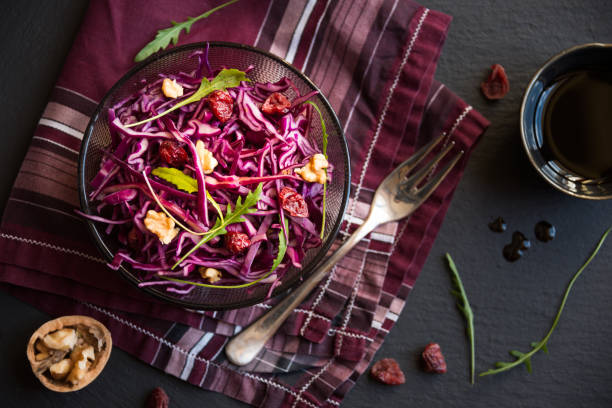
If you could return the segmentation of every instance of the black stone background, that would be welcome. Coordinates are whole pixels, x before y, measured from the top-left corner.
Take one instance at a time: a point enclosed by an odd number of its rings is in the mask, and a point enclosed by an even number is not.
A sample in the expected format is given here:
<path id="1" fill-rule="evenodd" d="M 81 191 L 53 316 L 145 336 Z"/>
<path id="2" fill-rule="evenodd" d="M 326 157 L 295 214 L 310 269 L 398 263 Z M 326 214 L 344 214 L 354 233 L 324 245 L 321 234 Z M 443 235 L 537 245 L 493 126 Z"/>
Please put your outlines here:
<path id="1" fill-rule="evenodd" d="M 612 241 L 604 246 L 601 253 L 575 285 L 560 323 L 549 344 L 550 355 L 538 354 L 533 358 L 534 374 L 529 374 L 521 367 L 498 376 L 479 378 L 473 387 L 468 381 L 468 353 L 463 321 L 449 292 L 451 282 L 441 256 L 448 251 L 454 256 L 476 314 L 477 372 L 487 369 L 497 360 L 509 358 L 507 351 L 514 348 L 526 351 L 530 342 L 540 339 L 548 329 L 569 279 L 586 258 L 604 229 L 612 223 L 612 202 L 590 202 L 566 196 L 547 185 L 530 166 L 520 144 L 518 119 L 522 94 L 532 74 L 552 55 L 570 46 L 590 42 L 612 42 L 612 3 L 608 0 L 422 0 L 427 6 L 455 16 L 435 75 L 493 122 L 475 151 L 428 260 L 399 320 L 375 358 L 396 357 L 406 373 L 406 384 L 394 388 L 380 385 L 363 375 L 342 405 L 349 407 L 402 406 L 433 407 L 612 407 L 612 295 Z M 2 209 L 31 137 L 87 6 L 86 2 L 65 0 L 13 1 L 0 1 L 0 123 L 2 146 L 0 150 L 0 204 Z M 174 407 L 244 406 L 224 396 L 202 390 L 148 366 L 115 347 L 104 373 L 86 389 L 63 396 L 44 389 L 31 374 L 25 354 L 26 342 L 33 331 L 49 317 L 0 291 L 0 405 L 7 407 L 139 407 L 153 387 L 160 385 L 169 393 Z M 480 94 L 479 85 L 493 62 L 503 64 L 509 75 L 512 90 L 504 100 L 489 103 Z M 424 373 L 419 369 L 419 353 L 430 340 L 441 343 L 450 371 L 441 377 Z M 516 229 L 532 238 L 532 247 L 524 259 L 510 265 L 501 257 L 501 249 Z M 545 244 L 534 240 L 533 226 L 543 218 L 558 226 L 557 239 Z M 507 220 L 509 230 L 504 234 L 494 234 L 487 229 L 487 223 L 500 214 Z"/>

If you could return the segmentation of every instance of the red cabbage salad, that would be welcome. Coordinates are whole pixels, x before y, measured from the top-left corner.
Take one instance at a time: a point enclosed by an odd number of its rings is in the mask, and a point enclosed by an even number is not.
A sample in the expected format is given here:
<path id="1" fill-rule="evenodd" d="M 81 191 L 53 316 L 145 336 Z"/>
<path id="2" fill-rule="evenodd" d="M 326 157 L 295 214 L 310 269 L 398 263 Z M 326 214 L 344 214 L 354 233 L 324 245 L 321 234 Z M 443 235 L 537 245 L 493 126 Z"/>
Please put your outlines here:
<path id="1" fill-rule="evenodd" d="M 247 78 L 252 66 L 243 71 L 231 68 L 212 71 L 209 66 L 206 51 L 197 51 L 189 58 L 198 58 L 198 68 L 192 72 L 173 74 L 160 73 L 158 80 L 143 83 L 139 90 L 108 109 L 108 121 L 112 142 L 104 154 L 99 171 L 90 183 L 91 192 L 88 196 L 92 213 L 81 215 L 104 226 L 104 232 L 119 242 L 119 248 L 109 266 L 114 269 L 127 264 L 140 280 L 139 287 L 154 286 L 179 294 L 187 294 L 197 286 L 221 288 L 242 288 L 258 283 L 270 284 L 269 294 L 276 287 L 291 266 L 301 267 L 306 251 L 321 245 L 324 232 L 326 186 L 333 173 L 332 165 L 327 162 L 327 135 L 319 107 L 310 100 L 317 92 L 302 94 L 286 76 L 275 83 L 256 83 Z M 322 150 L 311 136 L 311 118 L 321 121 L 323 136 Z"/>

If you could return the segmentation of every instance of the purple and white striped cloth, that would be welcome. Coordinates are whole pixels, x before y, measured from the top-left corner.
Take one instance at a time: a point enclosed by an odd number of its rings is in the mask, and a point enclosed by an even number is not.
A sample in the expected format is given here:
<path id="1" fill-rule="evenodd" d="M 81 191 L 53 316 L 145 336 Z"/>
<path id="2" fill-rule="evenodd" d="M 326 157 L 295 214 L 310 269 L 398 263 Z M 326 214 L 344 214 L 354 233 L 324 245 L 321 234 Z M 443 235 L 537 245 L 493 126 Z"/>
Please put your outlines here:
<path id="1" fill-rule="evenodd" d="M 183 0 L 179 9 L 172 0 L 92 1 L 84 21 L 35 133 L 7 204 L 0 229 L 0 279 L 3 289 L 53 315 L 86 314 L 101 320 L 112 332 L 114 344 L 148 363 L 203 388 L 219 392 L 256 406 L 277 407 L 337 406 L 367 367 L 397 318 L 431 248 L 473 146 L 489 122 L 433 77 L 451 18 L 407 0 L 244 0 L 221 10 L 193 26 L 189 35 L 181 35 L 181 43 L 219 40 L 250 44 L 272 52 L 291 62 L 314 81 L 331 102 L 346 132 L 352 160 L 352 195 L 338 242 L 354 231 L 367 214 L 373 191 L 384 177 L 419 146 L 442 133 L 467 154 L 429 200 L 409 220 L 385 225 L 370 234 L 341 262 L 297 310 L 252 364 L 239 370 L 225 360 L 222 350 L 228 338 L 272 306 L 274 300 L 244 309 L 220 312 L 191 311 L 164 304 L 134 289 L 106 266 L 90 241 L 84 224 L 72 211 L 78 206 L 76 172 L 79 147 L 90 114 L 111 85 L 132 66 L 132 59 L 139 49 L 172 20 L 180 21 L 218 5 L 219 1 Z M 300 373 L 290 383 L 284 374 Z"/>

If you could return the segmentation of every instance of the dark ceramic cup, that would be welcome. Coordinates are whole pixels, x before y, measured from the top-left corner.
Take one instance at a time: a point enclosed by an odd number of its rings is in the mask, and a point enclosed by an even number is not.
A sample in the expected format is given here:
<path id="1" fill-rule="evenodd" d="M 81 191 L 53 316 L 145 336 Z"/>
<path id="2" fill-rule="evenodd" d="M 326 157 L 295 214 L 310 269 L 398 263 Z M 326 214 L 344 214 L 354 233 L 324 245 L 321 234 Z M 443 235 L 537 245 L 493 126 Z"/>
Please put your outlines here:
<path id="1" fill-rule="evenodd" d="M 571 170 L 545 148 L 544 119 L 550 98 L 563 80 L 573 74 L 581 72 L 612 72 L 612 44 L 593 43 L 578 46 L 565 50 L 551 58 L 539 69 L 530 82 L 525 92 L 520 113 L 521 135 L 524 148 L 530 161 L 540 175 L 551 185 L 564 193 L 581 198 L 599 200 L 612 198 L 612 176 L 588 177 Z"/>

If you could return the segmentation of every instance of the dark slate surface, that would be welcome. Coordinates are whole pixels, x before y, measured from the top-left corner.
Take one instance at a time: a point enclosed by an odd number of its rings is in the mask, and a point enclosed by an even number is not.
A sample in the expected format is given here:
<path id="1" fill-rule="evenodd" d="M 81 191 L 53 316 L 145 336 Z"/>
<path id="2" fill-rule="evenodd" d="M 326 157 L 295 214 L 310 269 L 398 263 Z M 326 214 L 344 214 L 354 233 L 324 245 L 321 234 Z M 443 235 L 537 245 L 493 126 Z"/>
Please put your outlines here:
<path id="1" fill-rule="evenodd" d="M 534 373 L 530 375 L 522 367 L 494 377 L 479 378 L 473 387 L 468 383 L 468 360 L 463 321 L 448 292 L 451 284 L 441 256 L 450 251 L 459 267 L 476 315 L 477 351 L 477 371 L 485 371 L 494 361 L 507 358 L 508 349 L 526 350 L 530 342 L 540 339 L 549 327 L 566 284 L 590 252 L 603 230 L 612 223 L 612 202 L 589 202 L 565 196 L 542 182 L 527 161 L 519 141 L 518 118 L 521 96 L 533 72 L 553 54 L 570 46 L 588 42 L 612 42 L 612 3 L 608 0 L 494 0 L 427 0 L 426 5 L 455 16 L 436 75 L 493 122 L 473 155 L 435 245 L 403 313 L 376 357 L 395 357 L 406 371 L 407 384 L 393 388 L 378 385 L 364 375 L 343 404 L 348 407 L 400 406 L 435 407 L 612 407 L 612 323 L 611 241 L 576 284 L 556 332 L 549 343 L 550 355 L 538 354 L 533 359 Z M 0 124 L 3 146 L 0 150 L 0 202 L 3 207 L 31 135 L 84 12 L 85 2 L 51 0 L 42 2 L 0 2 L 0 36 L 2 47 L 0 66 Z M 116 348 L 105 371 L 92 385 L 77 393 L 61 395 L 44 390 L 31 373 L 24 353 L 28 337 L 48 316 L 0 292 L 3 321 L 0 327 L 0 393 L 4 407 L 100 406 L 139 407 L 152 387 L 160 385 L 169 392 L 174 407 L 213 406 L 231 407 L 244 405 L 217 394 L 202 391 L 137 361 Z M 477 88 L 493 62 L 505 65 L 512 88 L 507 98 L 498 102 L 486 102 Z M 439 341 L 445 353 L 450 371 L 444 376 L 425 375 L 419 368 L 419 352 L 429 341 Z M 532 247 L 524 259 L 510 265 L 500 255 L 513 230 L 520 230 L 532 238 Z M 543 218 L 558 226 L 557 239 L 546 244 L 535 241 L 532 227 Z M 509 225 L 505 234 L 494 234 L 487 229 L 487 222 L 501 214 Z"/>

